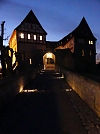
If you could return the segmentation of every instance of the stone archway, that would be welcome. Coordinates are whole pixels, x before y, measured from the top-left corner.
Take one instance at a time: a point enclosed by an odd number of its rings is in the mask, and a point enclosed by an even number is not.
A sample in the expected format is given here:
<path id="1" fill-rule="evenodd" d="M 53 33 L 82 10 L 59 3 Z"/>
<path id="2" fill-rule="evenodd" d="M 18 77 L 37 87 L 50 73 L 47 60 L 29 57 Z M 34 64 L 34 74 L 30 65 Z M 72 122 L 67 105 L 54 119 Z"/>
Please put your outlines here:
<path id="1" fill-rule="evenodd" d="M 43 59 L 44 69 L 49 70 L 54 70 L 55 68 L 55 56 L 52 52 L 48 52 L 44 54 Z"/>

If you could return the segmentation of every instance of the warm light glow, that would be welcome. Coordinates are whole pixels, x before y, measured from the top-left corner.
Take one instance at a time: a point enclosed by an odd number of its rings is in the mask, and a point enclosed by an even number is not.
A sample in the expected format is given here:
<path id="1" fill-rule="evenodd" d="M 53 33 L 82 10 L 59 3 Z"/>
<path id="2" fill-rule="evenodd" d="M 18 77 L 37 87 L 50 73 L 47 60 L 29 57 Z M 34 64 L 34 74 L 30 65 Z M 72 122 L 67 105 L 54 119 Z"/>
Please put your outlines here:
<path id="1" fill-rule="evenodd" d="M 52 53 L 47 53 L 47 58 L 52 58 Z"/>
<path id="2" fill-rule="evenodd" d="M 32 59 L 29 59 L 30 63 L 31 65 L 32 63 Z"/>
<path id="3" fill-rule="evenodd" d="M 2 66 L 0 61 L 0 69 L 2 69 Z"/>
<path id="4" fill-rule="evenodd" d="M 38 90 L 36 89 L 32 89 L 34 90 L 24 90 L 21 92 L 38 92 Z"/>
<path id="5" fill-rule="evenodd" d="M 72 89 L 65 89 L 66 92 L 72 91 Z"/>
<path id="6" fill-rule="evenodd" d="M 6 70 L 7 68 L 7 63 L 6 65 Z"/>
<path id="7" fill-rule="evenodd" d="M 11 52 L 12 51 L 8 50 L 9 55 L 11 58 Z"/>
<path id="8" fill-rule="evenodd" d="M 24 33 L 21 33 L 20 36 L 22 38 L 24 38 Z"/>
<path id="9" fill-rule="evenodd" d="M 30 39 L 30 34 L 28 34 L 28 39 Z"/>
<path id="10" fill-rule="evenodd" d="M 17 65 L 12 69 L 15 70 L 17 66 Z"/>
<path id="11" fill-rule="evenodd" d="M 37 92 L 45 92 L 45 90 L 32 89 L 32 90 L 27 89 L 25 90 L 21 90 L 21 93 L 25 92 L 24 93 Z"/>
<path id="12" fill-rule="evenodd" d="M 34 40 L 36 40 L 36 35 L 34 35 Z"/>
<path id="13" fill-rule="evenodd" d="M 40 40 L 42 40 L 42 36 L 40 36 Z"/>
<path id="14" fill-rule="evenodd" d="M 16 60 L 16 57 L 14 53 L 13 52 L 12 63 L 13 64 L 14 64 Z"/>
<path id="15" fill-rule="evenodd" d="M 92 43 L 94 42 L 89 40 L 89 44 L 94 44 Z"/>
<path id="16" fill-rule="evenodd" d="M 19 92 L 20 94 L 23 90 L 23 86 L 21 84 Z"/>
<path id="17" fill-rule="evenodd" d="M 91 44 L 93 44 L 93 41 L 91 41 Z"/>

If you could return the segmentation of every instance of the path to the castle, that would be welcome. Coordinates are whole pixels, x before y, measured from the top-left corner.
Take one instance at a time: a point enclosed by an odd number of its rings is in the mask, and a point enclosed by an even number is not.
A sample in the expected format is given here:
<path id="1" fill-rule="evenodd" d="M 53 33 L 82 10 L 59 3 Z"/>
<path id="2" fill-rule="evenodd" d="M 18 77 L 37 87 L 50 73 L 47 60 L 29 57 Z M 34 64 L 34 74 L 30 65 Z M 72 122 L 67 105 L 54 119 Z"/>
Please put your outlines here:
<path id="1" fill-rule="evenodd" d="M 0 120 L 0 134 L 100 134 L 100 120 L 88 107 L 78 96 L 65 81 L 61 74 L 57 72 L 53 71 L 45 71 L 43 70 L 31 81 L 30 82 L 19 95 L 14 98 L 12 102 L 11 102 L 2 110 Z"/>

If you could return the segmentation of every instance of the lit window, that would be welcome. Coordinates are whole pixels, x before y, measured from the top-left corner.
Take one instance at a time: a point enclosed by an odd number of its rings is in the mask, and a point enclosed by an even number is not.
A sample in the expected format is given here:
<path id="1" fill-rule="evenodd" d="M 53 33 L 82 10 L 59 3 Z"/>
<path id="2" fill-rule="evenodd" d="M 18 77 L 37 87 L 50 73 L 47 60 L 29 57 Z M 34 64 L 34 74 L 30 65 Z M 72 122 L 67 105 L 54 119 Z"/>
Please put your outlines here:
<path id="1" fill-rule="evenodd" d="M 42 40 L 42 36 L 40 36 L 40 40 Z"/>
<path id="2" fill-rule="evenodd" d="M 36 40 L 36 35 L 34 35 L 34 40 Z"/>
<path id="3" fill-rule="evenodd" d="M 28 34 L 28 39 L 30 39 L 30 34 Z"/>
<path id="4" fill-rule="evenodd" d="M 24 38 L 24 33 L 21 33 L 20 36 L 22 38 Z"/>
<path id="5" fill-rule="evenodd" d="M 91 41 L 91 44 L 93 44 L 93 41 Z"/>
<path id="6" fill-rule="evenodd" d="M 82 50 L 82 56 L 84 56 L 84 50 Z"/>
<path id="7" fill-rule="evenodd" d="M 89 40 L 89 44 L 94 44 L 92 43 L 94 42 Z"/>
<path id="8" fill-rule="evenodd" d="M 32 63 L 32 59 L 29 59 L 30 63 L 31 65 Z"/>

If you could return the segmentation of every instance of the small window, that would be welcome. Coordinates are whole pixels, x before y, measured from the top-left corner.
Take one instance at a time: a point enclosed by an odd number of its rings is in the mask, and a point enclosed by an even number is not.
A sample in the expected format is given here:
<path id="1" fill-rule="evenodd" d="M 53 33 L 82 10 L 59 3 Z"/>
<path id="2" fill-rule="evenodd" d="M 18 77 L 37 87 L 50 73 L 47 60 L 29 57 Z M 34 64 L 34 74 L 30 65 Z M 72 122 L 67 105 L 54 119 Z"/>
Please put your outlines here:
<path id="1" fill-rule="evenodd" d="M 29 59 L 30 64 L 32 64 L 32 59 Z"/>
<path id="2" fill-rule="evenodd" d="M 93 41 L 89 40 L 89 44 L 93 44 Z"/>
<path id="3" fill-rule="evenodd" d="M 91 44 L 93 44 L 93 41 L 91 41 Z"/>
<path id="4" fill-rule="evenodd" d="M 91 44 L 91 41 L 89 39 L 89 44 Z"/>
<path id="5" fill-rule="evenodd" d="M 28 39 L 30 39 L 30 34 L 28 34 Z"/>
<path id="6" fill-rule="evenodd" d="M 22 38 L 24 38 L 24 33 L 21 33 L 20 36 Z"/>
<path id="7" fill-rule="evenodd" d="M 40 40 L 42 40 L 42 36 L 40 36 Z"/>
<path id="8" fill-rule="evenodd" d="M 36 40 L 36 35 L 34 35 L 34 40 Z"/>
<path id="9" fill-rule="evenodd" d="M 84 50 L 82 50 L 82 56 L 84 56 Z"/>

